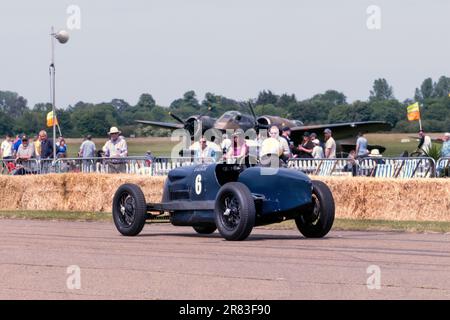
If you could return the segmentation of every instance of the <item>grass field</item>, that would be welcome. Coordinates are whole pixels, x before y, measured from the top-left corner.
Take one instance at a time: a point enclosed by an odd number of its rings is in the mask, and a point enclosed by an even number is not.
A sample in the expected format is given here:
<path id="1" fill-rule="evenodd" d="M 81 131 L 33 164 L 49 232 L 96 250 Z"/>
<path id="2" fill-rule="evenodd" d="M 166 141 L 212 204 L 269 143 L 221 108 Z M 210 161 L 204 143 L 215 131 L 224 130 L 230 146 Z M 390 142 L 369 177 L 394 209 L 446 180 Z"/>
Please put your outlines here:
<path id="1" fill-rule="evenodd" d="M 445 233 L 450 232 L 450 222 L 412 221 L 398 221 L 376 220 L 336 219 L 333 226 L 332 230 L 373 231 L 392 231 L 415 232 L 434 232 Z M 56 211 L 0 211 L 0 219 L 21 219 L 44 220 L 73 221 L 93 221 L 112 222 L 112 217 L 111 213 L 105 212 L 78 212 Z M 290 220 L 282 223 L 265 226 L 262 228 L 275 229 L 296 229 L 294 221 Z"/>
<path id="2" fill-rule="evenodd" d="M 382 145 L 387 148 L 384 154 L 386 156 L 399 156 L 402 152 L 406 150 L 410 153 L 414 151 L 418 145 L 418 141 L 415 134 L 405 133 L 394 133 L 378 134 L 367 134 L 366 136 L 370 144 Z M 151 150 L 154 155 L 159 156 L 169 156 L 173 147 L 179 142 L 175 141 L 171 141 L 171 137 L 149 137 L 147 138 L 127 138 L 129 153 L 130 156 L 144 156 L 147 150 Z M 82 142 L 82 139 L 66 139 L 68 146 L 68 157 L 76 157 L 80 146 Z M 97 138 L 92 140 L 96 143 L 97 149 L 101 148 L 105 143 L 107 138 Z M 442 137 L 442 134 L 431 134 L 432 138 Z M 401 142 L 405 141 L 409 140 L 409 142 Z"/>

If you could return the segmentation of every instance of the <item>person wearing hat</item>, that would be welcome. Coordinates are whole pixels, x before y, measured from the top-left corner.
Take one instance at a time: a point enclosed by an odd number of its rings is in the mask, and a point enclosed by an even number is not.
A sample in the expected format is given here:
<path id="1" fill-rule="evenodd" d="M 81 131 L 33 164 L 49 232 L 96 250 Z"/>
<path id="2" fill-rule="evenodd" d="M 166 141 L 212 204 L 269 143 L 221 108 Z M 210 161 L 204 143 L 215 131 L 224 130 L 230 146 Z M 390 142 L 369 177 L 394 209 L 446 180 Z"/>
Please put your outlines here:
<path id="1" fill-rule="evenodd" d="M 117 129 L 119 128 L 112 126 L 109 131 L 108 134 L 110 136 L 110 140 L 108 140 L 102 148 L 104 152 L 106 157 L 127 157 L 128 155 L 127 143 L 124 137 L 119 135 L 122 133 Z"/>
<path id="2" fill-rule="evenodd" d="M 123 158 L 128 156 L 127 142 L 124 137 L 120 135 L 122 133 L 117 129 L 119 128 L 112 126 L 107 134 L 111 137 L 105 144 L 102 149 L 105 157 L 110 158 L 115 158 L 108 161 L 110 173 L 118 173 L 126 171 L 126 164 L 124 160 L 116 159 L 119 158 Z"/>
<path id="3" fill-rule="evenodd" d="M 290 137 L 291 133 L 291 129 L 288 127 L 286 126 L 282 128 L 282 133 L 280 137 L 282 139 L 284 139 L 289 147 L 289 154 L 286 156 L 289 158 L 293 157 L 294 154 L 299 152 L 296 151 L 298 150 L 295 150 L 294 142 L 292 141 Z"/>
<path id="4" fill-rule="evenodd" d="M 320 142 L 318 139 L 313 139 L 312 142 L 314 145 L 314 147 L 311 154 L 313 158 L 318 159 L 324 158 L 323 148 L 321 147 Z"/>
<path id="5" fill-rule="evenodd" d="M 442 158 L 443 157 L 450 157 L 450 133 L 448 132 L 447 132 L 442 139 L 443 141 L 443 145 L 441 151 Z"/>
<path id="6" fill-rule="evenodd" d="M 34 145 L 30 145 L 28 137 L 24 134 L 21 139 L 21 143 L 16 154 L 16 163 L 21 164 L 21 168 L 14 174 L 22 174 L 31 173 L 32 169 L 32 164 L 29 160 L 35 157 L 35 150 Z"/>
<path id="7" fill-rule="evenodd" d="M 385 162 L 382 158 L 382 154 L 380 153 L 379 149 L 372 149 L 369 154 L 368 157 L 370 157 L 375 163 L 380 164 L 385 164 Z"/>
<path id="8" fill-rule="evenodd" d="M 311 158 L 313 157 L 312 154 L 314 147 L 314 145 L 311 139 L 310 134 L 309 132 L 304 132 L 303 136 L 303 140 L 301 144 L 301 145 L 298 146 L 299 153 L 298 157 L 301 158 Z"/>
<path id="9" fill-rule="evenodd" d="M 325 158 L 336 158 L 336 143 L 332 136 L 332 131 L 328 128 L 324 130 L 325 141 Z"/>

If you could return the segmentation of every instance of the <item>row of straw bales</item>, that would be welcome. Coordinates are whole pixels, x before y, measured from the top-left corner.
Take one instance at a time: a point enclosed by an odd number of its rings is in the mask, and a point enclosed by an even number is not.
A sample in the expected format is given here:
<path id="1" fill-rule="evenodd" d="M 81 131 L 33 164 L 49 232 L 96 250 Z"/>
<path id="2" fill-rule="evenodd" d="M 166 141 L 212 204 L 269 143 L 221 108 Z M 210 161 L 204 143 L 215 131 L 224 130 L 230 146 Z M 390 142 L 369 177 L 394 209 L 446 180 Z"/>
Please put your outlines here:
<path id="1" fill-rule="evenodd" d="M 359 177 L 320 177 L 319 179 L 327 183 L 331 189 L 336 203 L 336 217 L 341 218 L 398 220 L 437 221 L 450 221 L 450 179 L 379 179 Z M 143 189 L 147 202 L 160 202 L 165 177 L 148 177 L 125 175 L 82 174 L 55 174 L 53 175 L 23 176 L 0 176 L 0 210 L 22 210 L 77 211 L 110 212 L 113 194 L 122 183 L 136 183 Z"/>

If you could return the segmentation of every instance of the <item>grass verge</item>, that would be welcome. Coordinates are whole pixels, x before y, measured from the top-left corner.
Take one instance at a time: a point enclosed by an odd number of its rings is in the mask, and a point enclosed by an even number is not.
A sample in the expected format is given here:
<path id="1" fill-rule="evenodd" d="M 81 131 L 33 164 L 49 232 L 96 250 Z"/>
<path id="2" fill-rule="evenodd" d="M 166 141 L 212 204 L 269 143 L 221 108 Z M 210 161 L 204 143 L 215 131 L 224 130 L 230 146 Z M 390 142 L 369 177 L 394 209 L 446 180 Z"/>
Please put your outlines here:
<path id="1" fill-rule="evenodd" d="M 415 232 L 419 233 L 422 232 L 434 232 L 445 233 L 450 232 L 450 222 L 432 221 L 400 221 L 378 220 L 367 220 L 345 219 L 335 219 L 332 230 L 363 231 L 392 231 Z M 263 227 L 270 229 L 296 229 L 295 223 L 292 219 L 278 224 L 269 225 Z"/>
<path id="2" fill-rule="evenodd" d="M 20 219 L 43 220 L 80 221 L 112 221 L 112 217 L 111 213 L 105 212 L 79 212 L 57 211 L 0 211 L 0 219 Z"/>
<path id="3" fill-rule="evenodd" d="M 434 232 L 445 233 L 450 232 L 450 222 L 426 221 L 398 221 L 376 220 L 336 219 L 333 226 L 332 230 L 370 231 L 393 231 L 416 232 Z M 0 219 L 20 219 L 43 220 L 70 221 L 93 221 L 112 222 L 112 216 L 110 212 L 78 212 L 56 211 L 0 211 Z M 272 229 L 297 229 L 293 220 L 289 220 L 281 223 L 264 226 L 263 228 Z"/>

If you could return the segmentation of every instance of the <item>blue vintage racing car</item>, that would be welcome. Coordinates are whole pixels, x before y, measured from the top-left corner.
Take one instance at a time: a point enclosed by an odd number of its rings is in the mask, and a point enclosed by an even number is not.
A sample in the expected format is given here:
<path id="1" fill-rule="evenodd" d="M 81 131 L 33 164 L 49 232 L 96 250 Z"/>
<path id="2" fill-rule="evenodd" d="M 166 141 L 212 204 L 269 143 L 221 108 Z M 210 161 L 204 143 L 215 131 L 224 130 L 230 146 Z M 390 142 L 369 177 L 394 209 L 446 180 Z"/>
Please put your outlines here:
<path id="1" fill-rule="evenodd" d="M 124 184 L 119 187 L 113 198 L 113 218 L 118 231 L 125 236 L 135 236 L 141 232 L 146 222 L 166 220 L 176 226 L 191 226 L 198 234 L 211 234 L 217 229 L 226 240 L 244 240 L 249 236 L 254 226 L 258 226 L 281 222 L 293 218 L 299 230 L 305 237 L 317 238 L 324 237 L 330 230 L 334 221 L 335 209 L 334 201 L 331 191 L 325 183 L 312 180 L 301 172 L 285 168 L 276 169 L 232 164 L 201 164 L 192 166 L 176 168 L 170 171 L 164 185 L 161 203 L 146 203 L 144 195 L 139 186 L 132 184 Z"/>

